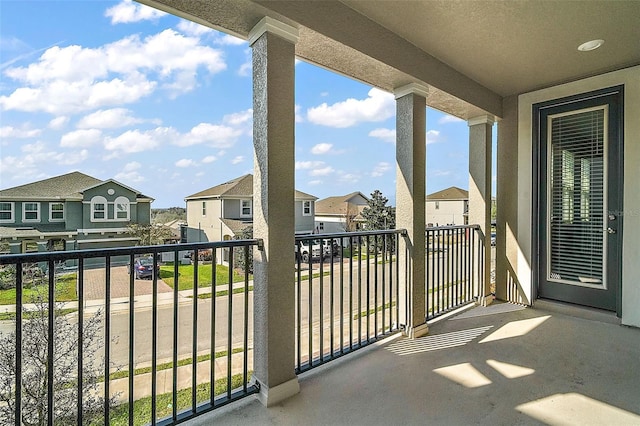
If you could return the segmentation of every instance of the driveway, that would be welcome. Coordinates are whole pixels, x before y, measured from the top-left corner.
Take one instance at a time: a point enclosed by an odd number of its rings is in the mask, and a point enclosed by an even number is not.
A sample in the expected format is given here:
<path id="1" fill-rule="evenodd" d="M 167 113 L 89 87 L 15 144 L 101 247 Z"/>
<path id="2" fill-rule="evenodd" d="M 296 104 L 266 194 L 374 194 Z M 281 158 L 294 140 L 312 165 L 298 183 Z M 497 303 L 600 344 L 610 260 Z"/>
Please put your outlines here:
<path id="1" fill-rule="evenodd" d="M 84 270 L 84 295 L 86 300 L 105 299 L 105 269 L 101 268 Z M 111 284 L 110 291 L 110 299 L 114 298 L 129 297 L 129 276 L 126 265 L 117 267 L 112 267 L 110 280 Z M 134 290 L 136 296 L 148 294 L 152 294 L 152 289 L 153 281 L 149 279 L 135 279 Z M 174 290 L 163 281 L 158 278 L 158 293 L 170 292 Z"/>

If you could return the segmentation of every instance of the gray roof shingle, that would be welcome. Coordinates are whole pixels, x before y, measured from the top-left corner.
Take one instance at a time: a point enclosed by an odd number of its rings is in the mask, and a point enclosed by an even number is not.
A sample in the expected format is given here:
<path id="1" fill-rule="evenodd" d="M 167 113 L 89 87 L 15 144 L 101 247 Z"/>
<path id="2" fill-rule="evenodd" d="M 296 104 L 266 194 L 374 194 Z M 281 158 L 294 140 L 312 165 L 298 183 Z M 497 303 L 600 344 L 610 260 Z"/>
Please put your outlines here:
<path id="1" fill-rule="evenodd" d="M 237 197 L 252 198 L 253 194 L 253 174 L 247 174 L 216 186 L 215 186 L 185 197 L 185 200 L 190 200 L 206 198 L 233 197 Z M 315 196 L 295 190 L 295 199 L 302 199 L 317 200 Z"/>

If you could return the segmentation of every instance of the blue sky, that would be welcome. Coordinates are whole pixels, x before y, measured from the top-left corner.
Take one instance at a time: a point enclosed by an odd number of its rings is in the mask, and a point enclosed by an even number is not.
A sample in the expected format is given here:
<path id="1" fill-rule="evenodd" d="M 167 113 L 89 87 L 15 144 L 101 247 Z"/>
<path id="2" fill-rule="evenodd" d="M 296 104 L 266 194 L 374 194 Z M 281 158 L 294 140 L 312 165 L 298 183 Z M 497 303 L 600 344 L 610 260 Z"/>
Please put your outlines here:
<path id="1" fill-rule="evenodd" d="M 101 179 L 113 178 L 156 199 L 152 207 L 184 206 L 183 197 L 253 171 L 251 72 L 251 49 L 244 41 L 129 1 L 1 1 L 0 11 L 0 188 L 7 188 L 77 170 Z M 395 204 L 395 103 L 393 95 L 301 61 L 296 62 L 296 188 L 321 198 L 360 191 L 367 195 L 377 188 Z M 451 186 L 468 187 L 468 130 L 466 122 L 428 108 L 427 113 L 427 193 Z"/>

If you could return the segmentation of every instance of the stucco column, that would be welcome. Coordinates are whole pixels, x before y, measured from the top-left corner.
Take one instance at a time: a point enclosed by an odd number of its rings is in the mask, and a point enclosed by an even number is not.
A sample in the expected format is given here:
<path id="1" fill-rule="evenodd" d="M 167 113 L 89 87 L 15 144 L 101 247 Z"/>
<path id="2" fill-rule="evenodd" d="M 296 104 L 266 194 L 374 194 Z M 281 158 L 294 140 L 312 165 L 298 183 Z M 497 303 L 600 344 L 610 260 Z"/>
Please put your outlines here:
<path id="1" fill-rule="evenodd" d="M 479 224 L 485 237 L 484 244 L 485 263 L 483 277 L 484 285 L 478 289 L 479 301 L 482 305 L 489 305 L 493 299 L 490 289 L 491 261 L 491 205 L 492 197 L 491 193 L 492 183 L 492 127 L 495 120 L 493 116 L 485 115 L 468 120 L 469 130 L 469 224 Z"/>
<path id="2" fill-rule="evenodd" d="M 265 16 L 249 34 L 249 42 L 253 50 L 253 90 L 254 108 L 253 129 L 254 151 L 253 224 L 254 236 L 265 241 L 263 250 L 254 249 L 254 376 L 260 385 L 260 399 L 264 405 L 271 406 L 299 392 L 299 384 L 294 371 L 295 359 L 295 298 L 293 282 L 294 248 L 294 131 L 295 116 L 294 109 L 294 76 L 295 46 L 298 36 L 297 29 Z"/>
<path id="3" fill-rule="evenodd" d="M 406 318 L 405 334 L 411 338 L 427 335 L 425 287 L 426 269 L 425 228 L 426 166 L 426 98 L 428 94 L 428 88 L 415 84 L 410 84 L 395 90 L 397 112 L 396 117 L 396 228 L 407 230 L 407 235 L 400 238 L 399 256 L 400 274 L 398 282 L 400 286 L 400 319 Z"/>

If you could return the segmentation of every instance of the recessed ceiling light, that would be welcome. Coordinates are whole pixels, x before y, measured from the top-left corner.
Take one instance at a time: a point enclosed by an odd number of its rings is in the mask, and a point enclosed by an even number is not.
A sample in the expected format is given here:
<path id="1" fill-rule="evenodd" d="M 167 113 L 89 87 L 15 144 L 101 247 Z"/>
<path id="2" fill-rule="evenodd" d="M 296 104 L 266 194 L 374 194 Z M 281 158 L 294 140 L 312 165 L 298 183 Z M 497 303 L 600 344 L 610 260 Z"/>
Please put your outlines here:
<path id="1" fill-rule="evenodd" d="M 581 51 L 591 51 L 596 49 L 603 45 L 604 41 L 605 40 L 599 39 L 595 39 L 597 40 L 592 40 L 584 43 L 579 46 L 578 45 L 578 50 Z"/>

